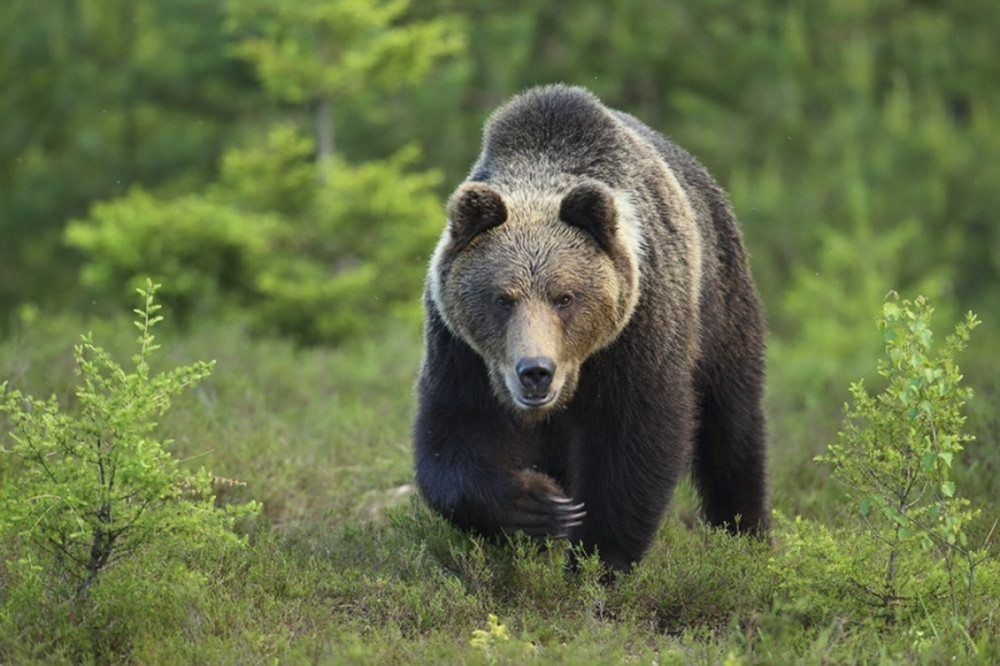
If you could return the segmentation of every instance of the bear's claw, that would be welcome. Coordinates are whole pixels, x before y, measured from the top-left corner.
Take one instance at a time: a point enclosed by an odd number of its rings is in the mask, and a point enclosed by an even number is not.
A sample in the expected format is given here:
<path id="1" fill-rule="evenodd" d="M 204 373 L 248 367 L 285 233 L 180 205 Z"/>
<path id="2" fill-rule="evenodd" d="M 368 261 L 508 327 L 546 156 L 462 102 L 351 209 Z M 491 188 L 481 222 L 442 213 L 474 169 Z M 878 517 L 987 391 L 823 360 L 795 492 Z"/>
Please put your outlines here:
<path id="1" fill-rule="evenodd" d="M 531 493 L 521 501 L 521 504 L 509 527 L 510 531 L 520 530 L 531 536 L 539 538 L 567 538 L 572 529 L 581 525 L 586 513 L 583 503 L 574 503 L 571 499 L 547 493 Z"/>

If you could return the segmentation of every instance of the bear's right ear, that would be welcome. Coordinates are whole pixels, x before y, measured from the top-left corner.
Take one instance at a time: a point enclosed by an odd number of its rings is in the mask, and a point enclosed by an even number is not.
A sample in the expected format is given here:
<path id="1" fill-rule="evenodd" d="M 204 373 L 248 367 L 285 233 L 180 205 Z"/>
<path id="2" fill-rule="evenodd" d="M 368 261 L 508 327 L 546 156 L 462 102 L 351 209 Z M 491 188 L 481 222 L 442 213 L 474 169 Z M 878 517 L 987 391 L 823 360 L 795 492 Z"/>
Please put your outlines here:
<path id="1" fill-rule="evenodd" d="M 461 249 L 480 233 L 504 223 L 508 215 L 506 206 L 501 196 L 497 191 L 482 183 L 464 183 L 450 198 L 447 207 L 449 222 L 449 228 L 454 249 Z"/>

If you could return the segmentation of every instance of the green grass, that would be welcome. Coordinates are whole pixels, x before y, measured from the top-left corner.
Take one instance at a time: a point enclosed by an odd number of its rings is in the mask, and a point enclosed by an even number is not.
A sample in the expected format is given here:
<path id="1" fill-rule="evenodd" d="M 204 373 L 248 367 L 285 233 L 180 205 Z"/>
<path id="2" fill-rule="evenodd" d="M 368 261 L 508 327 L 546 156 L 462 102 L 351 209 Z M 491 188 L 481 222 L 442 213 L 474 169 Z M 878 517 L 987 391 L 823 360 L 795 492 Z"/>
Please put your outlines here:
<path id="1" fill-rule="evenodd" d="M 474 663 L 791 663 L 928 663 L 1000 662 L 1000 601 L 983 596 L 970 651 L 958 633 L 932 613 L 910 626 L 884 626 L 875 615 L 807 612 L 786 596 L 769 561 L 783 547 L 780 533 L 773 546 L 715 532 L 695 523 L 696 499 L 690 485 L 683 486 L 647 559 L 633 572 L 605 586 L 595 561 L 586 559 L 577 575 L 565 572 L 566 544 L 542 546 L 517 538 L 498 544 L 457 532 L 427 510 L 414 493 L 409 432 L 420 349 L 417 329 L 398 327 L 350 348 L 301 350 L 287 343 L 252 339 L 238 324 L 209 324 L 185 334 L 161 331 L 159 365 L 172 367 L 201 359 L 218 361 L 213 375 L 177 401 L 160 426 L 179 457 L 234 482 L 217 485 L 219 502 L 257 499 L 265 506 L 257 522 L 241 526 L 251 539 L 249 548 L 194 551 L 167 538 L 103 574 L 86 617 L 46 595 L 43 587 L 17 587 L 17 544 L 0 544 L 0 614 L 0 626 L 15 628 L 0 637 L 0 663 Z M 33 395 L 55 393 L 66 404 L 73 403 L 71 349 L 81 331 L 93 329 L 96 341 L 121 359 L 129 355 L 133 331 L 126 320 L 105 323 L 46 318 L 0 344 L 0 378 Z M 836 423 L 809 428 L 795 414 L 772 413 L 773 504 L 787 515 L 801 514 L 830 525 L 844 521 L 842 494 L 812 460 Z M 977 464 L 965 472 L 974 502 L 987 501 L 995 456 L 977 454 Z M 492 613 L 508 634 L 473 646 L 475 630 L 486 630 Z M 984 589 L 1000 589 L 995 566 L 982 574 Z M 14 462 L 0 453 L 0 473 L 12 471 Z"/>

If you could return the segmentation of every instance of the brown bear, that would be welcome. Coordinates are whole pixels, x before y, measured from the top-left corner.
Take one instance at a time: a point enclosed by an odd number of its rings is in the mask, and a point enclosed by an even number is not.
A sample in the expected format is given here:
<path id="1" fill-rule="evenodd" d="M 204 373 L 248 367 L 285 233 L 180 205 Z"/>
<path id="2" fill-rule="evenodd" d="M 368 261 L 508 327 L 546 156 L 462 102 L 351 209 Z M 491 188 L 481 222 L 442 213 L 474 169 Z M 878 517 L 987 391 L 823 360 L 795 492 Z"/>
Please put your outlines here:
<path id="1" fill-rule="evenodd" d="M 630 115 L 610 109 L 584 89 L 556 85 L 531 89 L 495 111 L 485 128 L 481 157 L 448 203 L 446 227 L 431 261 L 425 295 L 425 349 L 419 381 L 414 437 L 416 480 L 427 503 L 458 526 L 488 535 L 519 530 L 538 537 L 566 537 L 598 555 L 611 570 L 624 570 L 644 557 L 679 478 L 690 466 L 708 522 L 736 532 L 764 533 L 769 527 L 766 481 L 765 426 L 761 403 L 764 374 L 764 323 L 736 220 L 724 192 L 692 156 Z"/>

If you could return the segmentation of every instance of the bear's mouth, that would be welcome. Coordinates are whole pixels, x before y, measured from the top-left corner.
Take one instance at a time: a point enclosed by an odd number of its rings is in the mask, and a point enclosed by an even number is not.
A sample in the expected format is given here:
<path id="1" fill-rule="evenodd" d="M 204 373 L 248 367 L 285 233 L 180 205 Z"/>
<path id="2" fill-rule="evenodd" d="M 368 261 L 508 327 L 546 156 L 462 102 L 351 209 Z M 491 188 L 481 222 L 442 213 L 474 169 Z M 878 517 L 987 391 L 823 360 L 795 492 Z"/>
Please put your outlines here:
<path id="1" fill-rule="evenodd" d="M 513 397 L 519 405 L 528 408 L 537 408 L 542 407 L 550 403 L 554 400 L 556 394 L 553 392 L 542 395 L 526 395 L 515 393 Z"/>

